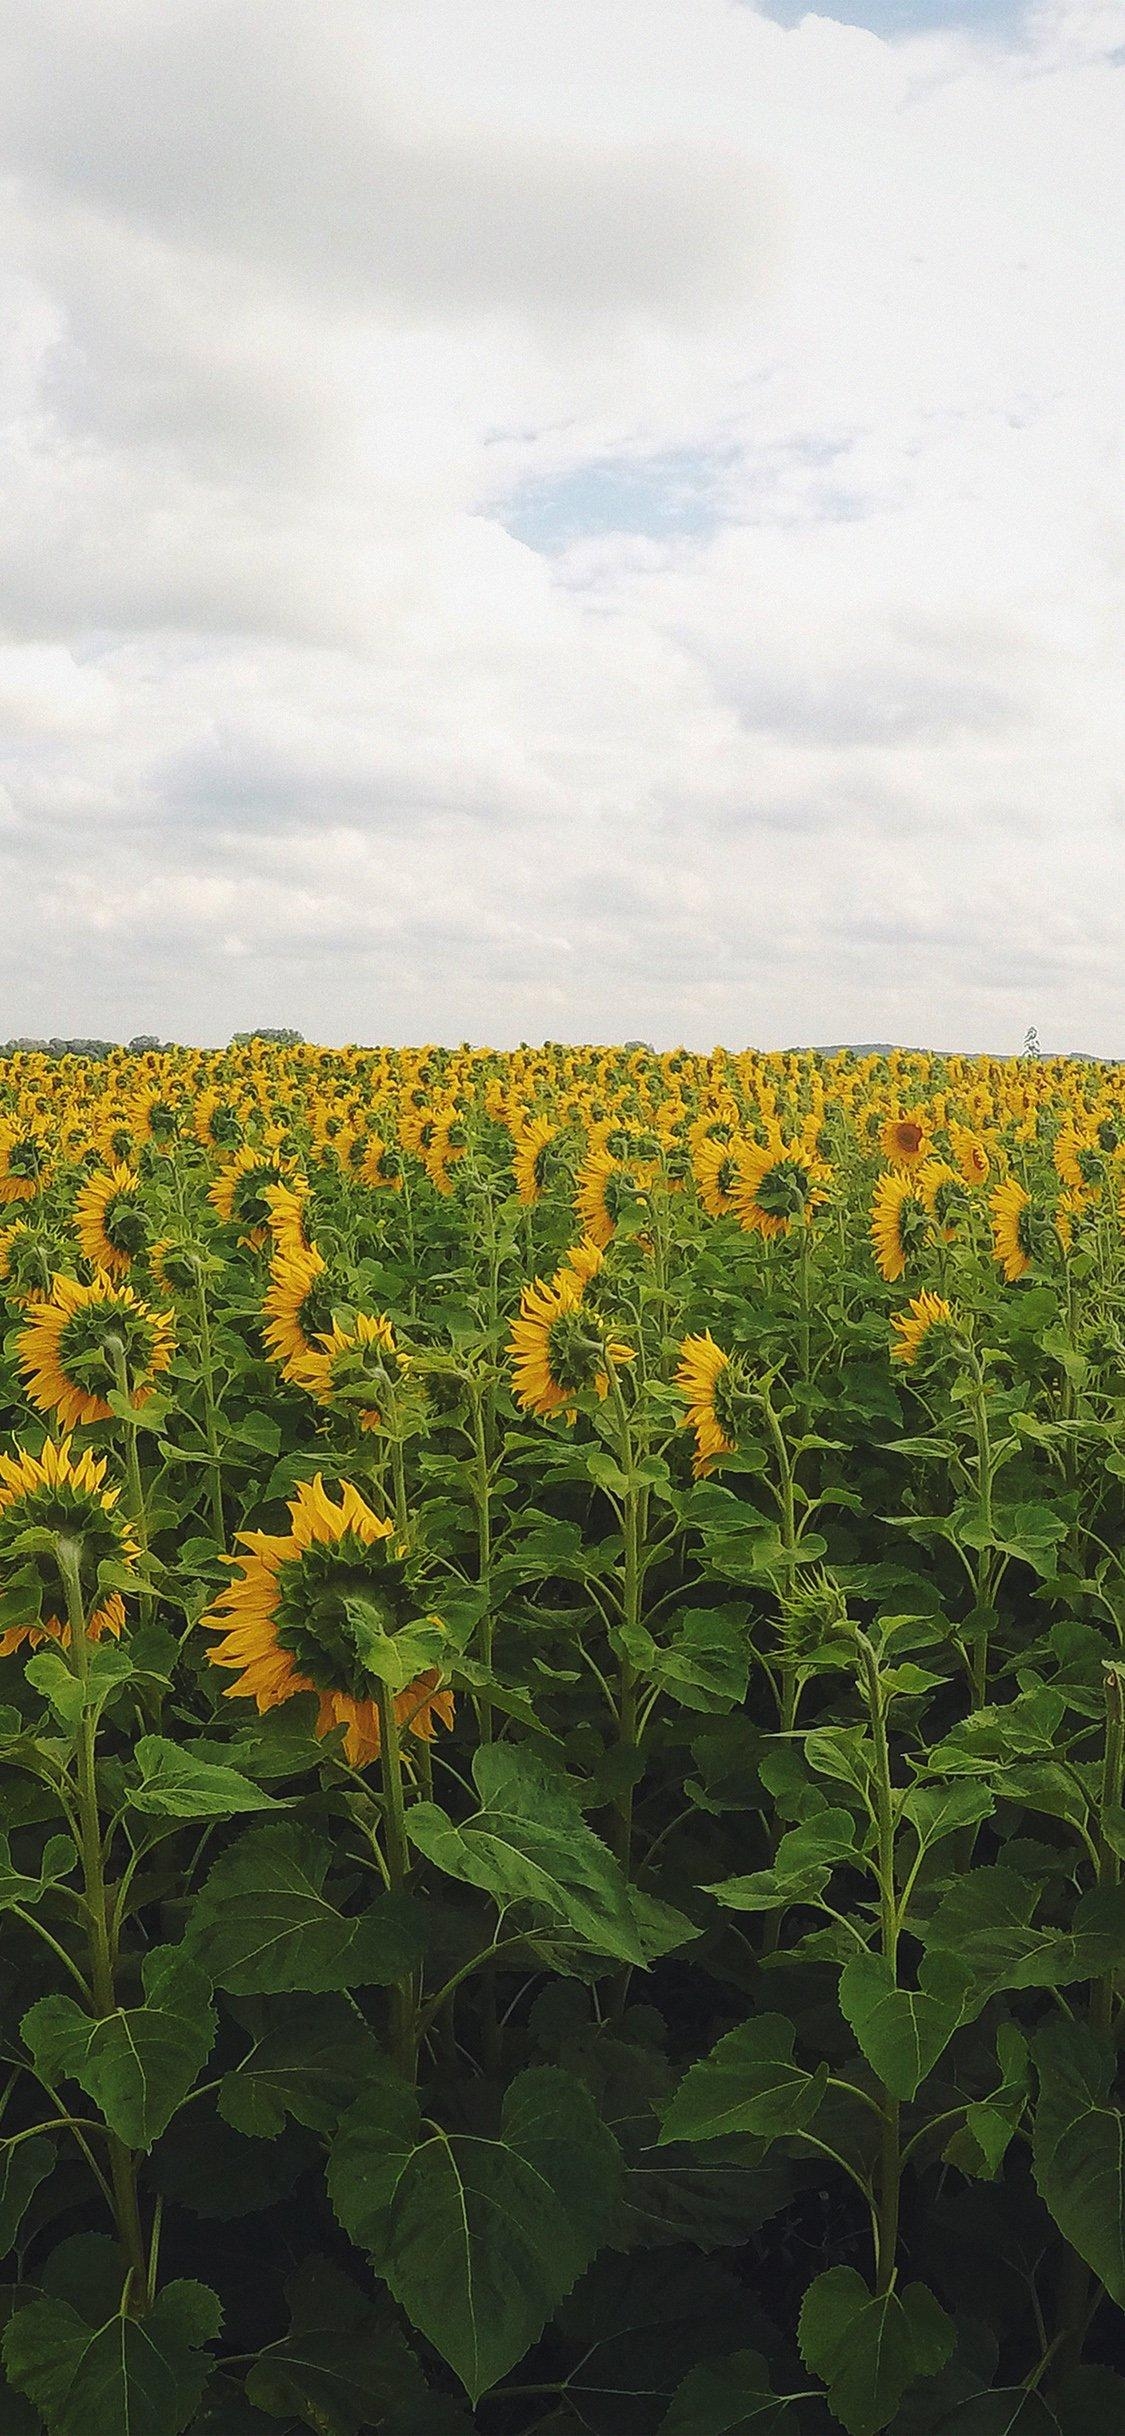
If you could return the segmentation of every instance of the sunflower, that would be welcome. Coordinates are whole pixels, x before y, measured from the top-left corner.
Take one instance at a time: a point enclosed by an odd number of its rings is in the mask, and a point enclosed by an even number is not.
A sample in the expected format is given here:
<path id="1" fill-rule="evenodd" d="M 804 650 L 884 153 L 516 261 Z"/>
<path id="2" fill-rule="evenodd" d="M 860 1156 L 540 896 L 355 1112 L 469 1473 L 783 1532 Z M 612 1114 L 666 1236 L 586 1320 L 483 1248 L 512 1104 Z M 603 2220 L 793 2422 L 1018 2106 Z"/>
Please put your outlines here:
<path id="1" fill-rule="evenodd" d="M 57 1264 L 51 1253 L 58 1250 L 24 1220 L 16 1220 L 0 1231 L 0 1280 L 7 1300 L 14 1305 L 22 1305 L 47 1293 Z"/>
<path id="2" fill-rule="evenodd" d="M 546 1185 L 547 1154 L 551 1144 L 557 1137 L 558 1129 L 542 1117 L 533 1117 L 522 1126 L 515 1140 L 512 1164 L 517 1194 L 521 1202 L 529 1206 L 540 1200 Z"/>
<path id="3" fill-rule="evenodd" d="M 54 1277 L 50 1299 L 32 1303 L 17 1343 L 17 1360 L 31 1402 L 44 1414 L 57 1410 L 64 1427 L 114 1418 L 107 1397 L 118 1387 L 113 1348 L 121 1348 L 131 1404 L 139 1412 L 153 1393 L 153 1379 L 170 1364 L 173 1344 L 172 1313 L 152 1310 L 128 1287 L 100 1274 L 87 1286 L 61 1274 Z"/>
<path id="4" fill-rule="evenodd" d="M 997 1187 L 989 1200 L 993 1219 L 994 1257 L 1002 1269 L 1006 1282 L 1015 1283 L 1030 1269 L 1034 1252 L 1031 1199 L 1017 1177 L 1010 1177 Z"/>
<path id="5" fill-rule="evenodd" d="M 958 1219 L 962 1217 L 967 1207 L 963 1182 L 957 1170 L 944 1160 L 931 1157 L 916 1172 L 917 1191 L 928 1214 L 945 1241 L 954 1241 Z"/>
<path id="6" fill-rule="evenodd" d="M 306 1249 L 290 1243 L 276 1251 L 270 1265 L 270 1284 L 263 1298 L 264 1339 L 268 1353 L 288 1379 L 292 1377 L 292 1365 L 316 1351 L 317 1339 L 334 1329 L 336 1305 L 344 1300 L 344 1281 L 332 1271 L 314 1244 Z"/>
<path id="7" fill-rule="evenodd" d="M 562 1270 L 556 1273 L 555 1284 L 564 1270 L 568 1270 L 576 1277 L 583 1288 L 590 1283 L 603 1267 L 604 1254 L 600 1247 L 588 1238 L 584 1237 L 577 1244 L 572 1246 L 565 1255 Z"/>
<path id="8" fill-rule="evenodd" d="M 902 1171 L 893 1171 L 880 1177 L 875 1186 L 870 1230 L 879 1273 L 892 1284 L 902 1277 L 909 1261 L 917 1255 L 929 1237 L 930 1221 L 915 1179 Z"/>
<path id="9" fill-rule="evenodd" d="M 932 1330 L 950 1330 L 956 1325 L 952 1308 L 946 1300 L 928 1290 L 924 1290 L 912 1299 L 907 1312 L 894 1315 L 890 1323 L 897 1339 L 892 1348 L 892 1358 L 906 1366 L 914 1366 L 925 1346 Z"/>
<path id="10" fill-rule="evenodd" d="M 970 1187 L 979 1188 L 987 1181 L 991 1165 L 988 1152 L 980 1136 L 969 1128 L 954 1122 L 949 1125 L 949 1136 L 955 1162 L 963 1182 Z"/>
<path id="11" fill-rule="evenodd" d="M 379 1679 L 368 1662 L 377 1636 L 382 1643 L 408 1626 L 415 1648 L 422 1635 L 438 1650 L 442 1629 L 436 1617 L 420 1618 L 392 1523 L 376 1517 L 352 1483 L 340 1483 L 340 1503 L 333 1502 L 320 1475 L 300 1485 L 288 1508 L 291 1529 L 283 1536 L 249 1531 L 238 1536 L 245 1553 L 230 1560 L 240 1569 L 202 1621 L 223 1638 L 207 1652 L 212 1663 L 237 1674 L 225 1696 L 253 1698 L 261 1714 L 302 1693 L 318 1696 L 316 1732 L 322 1738 L 345 1726 L 344 1750 L 352 1766 L 365 1767 L 380 1753 Z M 436 1721 L 452 1726 L 453 1702 L 436 1666 L 422 1669 L 393 1695 L 398 1725 L 425 1740 L 433 1739 Z"/>
<path id="12" fill-rule="evenodd" d="M 390 1322 L 385 1316 L 359 1312 L 347 1328 L 335 1321 L 330 1331 L 320 1336 L 311 1352 L 288 1363 L 287 1376 L 325 1407 L 341 1407 L 353 1415 L 365 1431 L 378 1431 L 383 1425 L 382 1415 L 389 1391 L 404 1367 L 404 1358 L 398 1351 Z"/>
<path id="13" fill-rule="evenodd" d="M 223 1221 L 239 1230 L 241 1243 L 259 1250 L 269 1238 L 272 1219 L 271 1194 L 282 1188 L 292 1192 L 293 1162 L 277 1153 L 270 1155 L 244 1143 L 220 1170 L 209 1190 L 209 1202 Z"/>
<path id="14" fill-rule="evenodd" d="M 705 1476 L 719 1456 L 735 1451 L 738 1441 L 739 1407 L 746 1399 L 740 1367 L 712 1338 L 708 1330 L 701 1336 L 689 1336 L 682 1341 L 676 1383 L 687 1400 L 688 1409 L 680 1426 L 693 1428 L 696 1442 L 693 1470 L 696 1479 Z"/>
<path id="15" fill-rule="evenodd" d="M 0 1204 L 35 1198 L 49 1179 L 49 1168 L 44 1140 L 31 1126 L 2 1121 L 0 1125 Z"/>
<path id="16" fill-rule="evenodd" d="M 47 1440 L 39 1457 L 21 1449 L 17 1456 L 0 1455 L 0 1563 L 9 1586 L 14 1572 L 23 1577 L 33 1595 L 36 1581 L 43 1601 L 37 1623 L 16 1624 L 0 1635 L 0 1657 L 7 1657 L 27 1641 L 34 1647 L 48 1637 L 69 1645 L 71 1629 L 58 1610 L 64 1603 L 59 1567 L 46 1549 L 29 1555 L 17 1545 L 22 1533 L 39 1529 L 66 1535 L 77 1546 L 80 1581 L 88 1607 L 87 1635 L 96 1640 L 104 1634 L 120 1635 L 126 1617 L 120 1592 L 103 1595 L 97 1585 L 98 1568 L 105 1560 L 131 1565 L 140 1553 L 130 1524 L 117 1512 L 119 1491 L 105 1487 L 106 1461 L 86 1451 L 73 1458 L 69 1438 L 56 1443 Z"/>
<path id="17" fill-rule="evenodd" d="M 202 1147 L 233 1151 L 242 1140 L 243 1126 L 237 1111 L 221 1097 L 218 1091 L 212 1089 L 202 1093 L 195 1102 L 192 1114 L 193 1130 L 197 1141 Z"/>
<path id="18" fill-rule="evenodd" d="M 306 1186 L 303 1178 L 293 1184 L 277 1183 L 265 1186 L 262 1197 L 266 1208 L 269 1232 L 272 1237 L 275 1253 L 297 1251 L 307 1253 L 311 1247 L 306 1222 Z"/>
<path id="19" fill-rule="evenodd" d="M 742 1228 L 771 1240 L 788 1233 L 794 1220 L 806 1220 L 827 1196 L 822 1188 L 830 1172 L 816 1156 L 799 1143 L 787 1143 L 776 1131 L 766 1145 L 743 1141 L 735 1146 L 731 1204 Z"/>
<path id="20" fill-rule="evenodd" d="M 74 1229 L 81 1252 L 95 1270 L 113 1278 L 127 1275 L 137 1254 L 143 1250 L 148 1236 L 148 1223 L 140 1198 L 139 1178 L 123 1165 L 115 1165 L 110 1172 L 92 1175 L 81 1188 L 74 1209 Z"/>
<path id="21" fill-rule="evenodd" d="M 920 1107 L 887 1118 L 881 1128 L 879 1138 L 882 1151 L 889 1164 L 905 1169 L 919 1165 L 929 1155 L 930 1129 Z"/>
<path id="22" fill-rule="evenodd" d="M 737 1180 L 737 1155 L 739 1150 L 750 1147 L 733 1138 L 724 1139 L 714 1134 L 703 1137 L 697 1144 L 691 1156 L 691 1165 L 702 1206 L 709 1215 L 717 1219 L 729 1213 L 735 1206 L 735 1188 Z"/>
<path id="23" fill-rule="evenodd" d="M 603 1251 L 612 1238 L 622 1207 L 635 1198 L 633 1184 L 621 1162 L 601 1144 L 587 1152 L 578 1171 L 574 1207 L 584 1235 Z"/>
<path id="24" fill-rule="evenodd" d="M 357 1172 L 362 1182 L 374 1189 L 390 1189 L 400 1193 L 403 1188 L 403 1179 L 397 1154 L 377 1131 L 367 1136 L 362 1145 L 362 1154 L 358 1161 Z"/>
<path id="25" fill-rule="evenodd" d="M 591 1389 L 602 1398 L 608 1391 L 607 1362 L 619 1364 L 633 1358 L 630 1348 L 607 1340 L 596 1318 L 582 1307 L 582 1284 L 572 1270 L 563 1268 L 551 1284 L 538 1279 L 523 1289 L 519 1316 L 512 1324 L 510 1340 L 514 1397 L 523 1410 L 545 1416 L 562 1411 L 569 1420 L 574 1418 L 577 1394 Z"/>

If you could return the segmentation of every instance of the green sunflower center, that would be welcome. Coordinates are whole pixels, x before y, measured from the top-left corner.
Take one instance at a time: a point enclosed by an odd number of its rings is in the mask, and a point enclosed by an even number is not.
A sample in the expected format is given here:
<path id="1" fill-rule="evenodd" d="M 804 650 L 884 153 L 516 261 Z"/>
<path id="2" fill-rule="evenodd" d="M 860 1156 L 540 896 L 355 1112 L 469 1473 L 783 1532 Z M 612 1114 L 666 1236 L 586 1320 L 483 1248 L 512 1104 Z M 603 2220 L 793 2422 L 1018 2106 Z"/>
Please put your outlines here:
<path id="1" fill-rule="evenodd" d="M 715 1380 L 711 1400 L 715 1417 L 725 1436 L 737 1443 L 741 1429 L 745 1427 L 751 1409 L 751 1398 L 741 1364 L 732 1358 L 721 1370 Z"/>
<path id="2" fill-rule="evenodd" d="M 125 1374 L 131 1391 L 144 1382 L 150 1371 L 155 1343 L 152 1329 L 142 1315 L 108 1302 L 88 1303 L 68 1317 L 60 1333 L 58 1353 L 59 1367 L 65 1378 L 88 1393 L 104 1397 L 116 1389 L 117 1377 L 113 1354 L 114 1343 L 123 1347 Z"/>
<path id="3" fill-rule="evenodd" d="M 122 1529 L 96 1493 L 66 1483 L 29 1490 L 0 1512 L 0 1561 L 10 1579 L 9 1567 L 17 1567 L 27 1583 L 33 1580 L 39 1585 L 42 1613 L 65 1613 L 63 1585 L 57 1562 L 48 1550 L 24 1553 L 15 1546 L 21 1534 L 34 1529 L 65 1535 L 79 1546 L 79 1577 L 87 1599 L 95 1590 L 100 1562 L 122 1555 Z"/>
<path id="4" fill-rule="evenodd" d="M 550 1376 L 555 1385 L 566 1392 L 577 1393 L 589 1388 L 604 1365 L 604 1351 L 601 1336 L 587 1313 L 576 1310 L 560 1312 L 550 1323 L 547 1332 L 547 1357 Z"/>
<path id="5" fill-rule="evenodd" d="M 239 1225 L 256 1229 L 269 1225 L 270 1213 L 265 1197 L 266 1191 L 279 1185 L 283 1179 L 276 1165 L 264 1163 L 238 1178 L 232 1196 L 232 1216 Z"/>
<path id="6" fill-rule="evenodd" d="M 121 1191 L 115 1194 L 106 1204 L 103 1217 L 103 1228 L 107 1240 L 115 1251 L 133 1256 L 142 1250 L 147 1240 L 148 1230 L 145 1214 L 136 1197 L 130 1192 Z"/>
<path id="7" fill-rule="evenodd" d="M 789 1218 L 799 1216 L 805 1208 L 811 1189 L 811 1180 L 807 1168 L 794 1159 L 781 1159 L 767 1170 L 757 1187 L 754 1197 L 757 1207 L 768 1216 Z"/>
<path id="8" fill-rule="evenodd" d="M 208 1129 L 211 1142 L 220 1147 L 237 1147 L 242 1137 L 242 1128 L 235 1111 L 226 1104 L 219 1104 L 213 1111 L 209 1120 Z"/>
<path id="9" fill-rule="evenodd" d="M 34 1136 L 22 1137 L 12 1144 L 8 1154 L 8 1170 L 11 1175 L 22 1180 L 34 1180 L 39 1176 L 41 1164 L 40 1145 Z"/>
<path id="10" fill-rule="evenodd" d="M 316 1543 L 279 1569 L 275 1630 L 279 1644 L 290 1653 L 298 1667 L 320 1689 L 347 1693 L 355 1699 L 372 1699 L 376 1695 L 381 1670 L 371 1666 L 381 1643 L 416 1618 L 417 1607 L 408 1587 L 403 1559 L 383 1553 L 386 1541 L 370 1546 L 348 1531 L 333 1543 Z"/>

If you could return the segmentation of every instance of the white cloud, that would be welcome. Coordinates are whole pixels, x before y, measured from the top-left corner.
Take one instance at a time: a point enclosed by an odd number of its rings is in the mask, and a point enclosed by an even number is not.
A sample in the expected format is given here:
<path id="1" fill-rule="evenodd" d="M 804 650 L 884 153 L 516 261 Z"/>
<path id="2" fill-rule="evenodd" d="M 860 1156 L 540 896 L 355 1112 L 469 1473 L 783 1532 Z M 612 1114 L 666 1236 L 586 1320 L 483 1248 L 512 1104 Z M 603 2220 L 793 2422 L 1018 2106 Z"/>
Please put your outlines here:
<path id="1" fill-rule="evenodd" d="M 47 0 L 37 13 L 0 0 L 0 419 L 0 855 L 9 902 L 33 894 L 56 948 L 49 965 L 9 927 L 0 1031 L 149 1029 L 210 1040 L 259 1017 L 335 1037 L 903 1038 L 1011 1048 L 1034 1018 L 1046 1042 L 1125 1053 L 1122 965 L 1122 216 L 1125 14 L 1119 0 L 1047 0 L 1012 41 L 948 31 L 894 44 L 821 14 L 786 32 L 741 0 L 576 0 L 560 13 L 531 0 L 178 0 Z M 619 533 L 588 470 L 623 466 L 633 530 Z M 661 503 L 678 495 L 707 502 L 677 530 Z M 601 497 L 588 537 L 573 531 L 573 501 Z M 552 543 L 551 502 L 562 482 L 572 506 Z"/>

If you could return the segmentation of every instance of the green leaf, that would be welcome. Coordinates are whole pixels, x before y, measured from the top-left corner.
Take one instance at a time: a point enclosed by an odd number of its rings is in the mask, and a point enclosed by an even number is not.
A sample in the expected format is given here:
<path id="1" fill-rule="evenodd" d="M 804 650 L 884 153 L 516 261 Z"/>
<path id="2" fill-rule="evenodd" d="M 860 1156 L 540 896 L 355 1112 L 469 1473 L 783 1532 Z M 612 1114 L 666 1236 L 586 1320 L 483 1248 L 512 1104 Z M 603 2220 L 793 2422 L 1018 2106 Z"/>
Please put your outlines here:
<path id="1" fill-rule="evenodd" d="M 138 1739 L 134 1754 L 141 1772 L 142 1784 L 129 1792 L 129 1807 L 146 1815 L 176 1819 L 223 1817 L 279 1807 L 275 1801 L 232 1767 L 200 1761 L 190 1747 L 151 1734 Z"/>
<path id="2" fill-rule="evenodd" d="M 782 1836 L 772 1868 L 717 1882 L 706 1889 L 727 1907 L 745 1911 L 764 1911 L 815 1900 L 827 1882 L 833 1868 L 846 1860 L 857 1860 L 857 1822 L 849 1811 L 825 1806 L 810 1819 Z"/>
<path id="3" fill-rule="evenodd" d="M 1033 2170 L 1039 2194 L 1068 2242 L 1091 2267 L 1119 2306 L 1125 2304 L 1125 2119 L 1111 2097 L 1115 2071 L 1115 2052 L 1082 2022 L 1053 2022 L 1039 2032 L 1033 2046 L 1040 2090 L 1033 2131 Z"/>
<path id="4" fill-rule="evenodd" d="M 285 2286 L 291 2321 L 288 2334 L 261 2352 L 245 2383 L 248 2399 L 275 2420 L 295 2417 L 322 2436 L 359 2436 L 374 2425 L 382 2429 L 405 2402 L 425 2403 L 427 2391 L 419 2366 L 406 2343 L 386 2295 L 371 2300 L 327 2260 L 310 2259 Z"/>
<path id="5" fill-rule="evenodd" d="M 90 2322 L 64 2299 L 37 2296 L 11 2318 L 4 2341 L 4 2358 L 10 2382 L 39 2410 L 50 2436 L 158 2436 L 180 2436 L 199 2405 L 211 2365 L 202 2347 L 218 2334 L 221 2313 L 216 2295 L 202 2284 L 182 2280 L 165 2285 L 143 2321 L 115 2311 L 99 2323 Z"/>
<path id="6" fill-rule="evenodd" d="M 133 1674 L 133 1663 L 127 1648 L 115 1640 L 105 1638 L 90 1648 L 88 1680 L 85 1688 L 57 1649 L 42 1649 L 26 1661 L 25 1676 L 43 1696 L 69 1731 L 77 1732 L 84 1714 L 98 1716 L 112 1695 Z"/>
<path id="7" fill-rule="evenodd" d="M 960 2023 L 962 2013 L 961 1992 L 897 1986 L 890 1966 L 882 1955 L 858 1953 L 842 1970 L 838 1991 L 841 2011 L 855 2035 L 863 2054 L 889 2095 L 911 2101 Z"/>
<path id="8" fill-rule="evenodd" d="M 793 2402 L 801 2397 L 775 2395 L 765 2360 L 755 2351 L 738 2352 L 724 2361 L 703 2363 L 689 2373 L 675 2395 L 666 2417 L 661 2421 L 658 2436 L 791 2436 L 794 2429 Z"/>
<path id="9" fill-rule="evenodd" d="M 746 1695 L 750 1650 L 745 1610 L 731 1607 L 709 1610 L 690 1610 L 684 1615 L 672 1643 L 658 1650 L 649 1670 L 652 1679 L 687 1708 L 704 1713 L 722 1713 L 741 1703 Z"/>
<path id="10" fill-rule="evenodd" d="M 358 1916 L 344 1916 L 323 1893 L 333 1855 L 331 1845 L 306 1827 L 288 1821 L 248 1830 L 215 1865 L 194 1904 L 188 1934 L 191 1949 L 216 1985 L 235 1994 L 337 1990 L 360 1985 L 391 1985 L 403 1979 L 421 1956 L 414 1907 L 389 1895 L 381 1895 Z"/>
<path id="11" fill-rule="evenodd" d="M 806 2294 L 800 2315 L 799 2340 L 802 2359 L 826 2383 L 830 2407 L 850 2436 L 876 2436 L 889 2425 L 910 2385 L 938 2373 L 951 2354 L 954 2338 L 953 2325 L 927 2286 L 916 2282 L 888 2295 L 875 2296 L 855 2269 L 838 2265 L 819 2276 Z"/>
<path id="12" fill-rule="evenodd" d="M 247 2135 L 260 2138 L 276 2137 L 289 2116 L 317 2132 L 332 2131 L 366 2079 L 379 2070 L 382 2059 L 378 2042 L 353 2003 L 343 1994 L 294 1994 L 247 2001 L 237 2008 L 240 2020 L 255 2042 L 244 2064 L 225 2075 L 218 2094 L 219 2111 L 229 2125 Z"/>
<path id="13" fill-rule="evenodd" d="M 415 2094 L 388 2075 L 365 2091 L 344 2119 L 332 2148 L 329 2194 L 343 2227 L 365 2250 L 410 2319 L 449 2363 L 474 2401 L 521 2358 L 610 2229 L 621 2165 L 615 2142 L 581 2083 L 553 2067 L 524 2072 L 506 2093 L 498 2139 L 424 2126 Z"/>
<path id="14" fill-rule="evenodd" d="M 152 1948 L 142 1963 L 145 2004 L 94 2021 L 68 1996 L 51 1994 L 30 2009 L 21 2032 L 44 2077 L 53 2084 L 61 2077 L 75 2079 L 100 2108 L 110 2126 L 129 2147 L 144 2151 L 157 2139 L 192 2086 L 212 2047 L 216 2026 L 208 1980 L 179 1948 Z"/>
<path id="15" fill-rule="evenodd" d="M 540 1921 L 564 1925 L 592 1952 L 643 1966 L 650 1952 L 633 1894 L 616 1860 L 586 1823 L 570 1783 L 562 1773 L 528 1751 L 501 1742 L 480 1747 L 473 1759 L 473 1774 L 480 1800 L 479 1810 L 458 1826 L 432 1802 L 413 1804 L 406 1815 L 410 1840 L 441 1870 L 490 1894 L 503 1911 L 513 1904 L 529 1905 Z M 680 1940 L 694 1934 L 690 1922 L 682 1922 Z"/>
<path id="16" fill-rule="evenodd" d="M 993 1796 L 987 1785 L 971 1779 L 958 1778 L 946 1784 L 921 1783 L 912 1787 L 902 1803 L 901 1816 L 914 1826 L 921 1844 L 928 1847 L 954 1833 L 959 1833 L 977 1825 L 991 1814 L 995 1806 Z"/>
<path id="17" fill-rule="evenodd" d="M 660 2141 L 709 2139 L 740 2131 L 768 2140 L 794 2133 L 810 2124 L 823 2098 L 828 2080 L 827 2063 L 811 2074 L 793 2060 L 794 2026 L 779 2015 L 762 2015 L 740 2024 L 720 2040 L 710 2055 L 693 2066 L 663 2112 Z"/>
<path id="18" fill-rule="evenodd" d="M 55 2160 L 55 2146 L 49 2138 L 34 2136 L 15 2143 L 7 2142 L 0 2146 L 0 2258 L 15 2247 L 23 2216 L 35 2191 L 51 2170 Z"/>

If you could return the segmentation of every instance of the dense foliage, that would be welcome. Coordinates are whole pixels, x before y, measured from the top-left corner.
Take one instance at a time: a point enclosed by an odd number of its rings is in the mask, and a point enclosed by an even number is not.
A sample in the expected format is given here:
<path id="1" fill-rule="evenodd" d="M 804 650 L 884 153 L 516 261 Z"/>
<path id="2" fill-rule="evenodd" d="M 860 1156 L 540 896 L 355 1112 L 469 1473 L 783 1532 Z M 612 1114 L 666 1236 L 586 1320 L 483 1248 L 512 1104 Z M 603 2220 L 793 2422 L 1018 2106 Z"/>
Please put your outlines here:
<path id="1" fill-rule="evenodd" d="M 0 1068 L 0 1283 L 5 1301 L 0 1472 L 1 1847 L 3 2436 L 492 2436 L 1108 2436 L 1125 2426 L 1120 1968 L 1125 1962 L 1125 1558 L 1122 1553 L 1125 1087 L 1113 1069 L 1047 1062 L 581 1051 L 327 1052 L 253 1039 L 224 1054 L 12 1055 Z"/>

